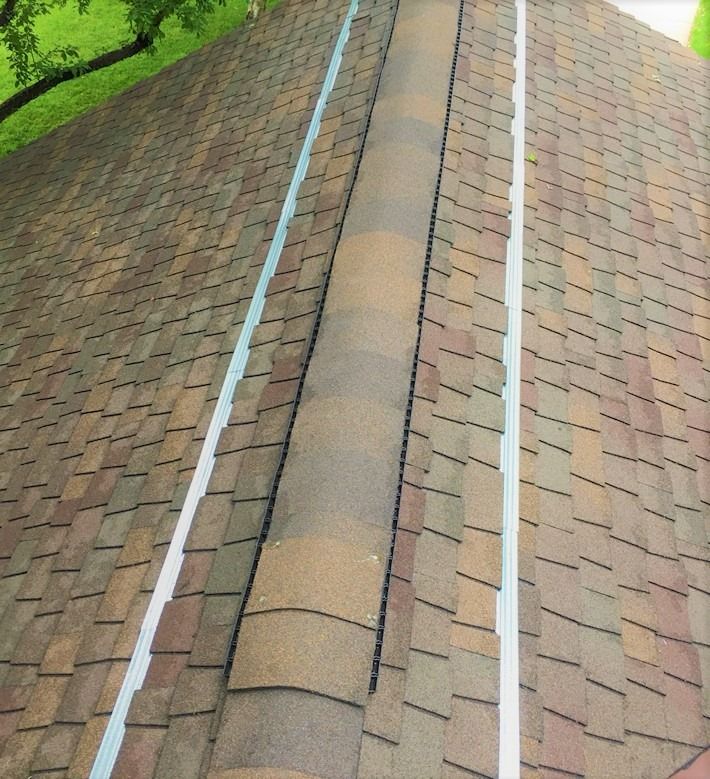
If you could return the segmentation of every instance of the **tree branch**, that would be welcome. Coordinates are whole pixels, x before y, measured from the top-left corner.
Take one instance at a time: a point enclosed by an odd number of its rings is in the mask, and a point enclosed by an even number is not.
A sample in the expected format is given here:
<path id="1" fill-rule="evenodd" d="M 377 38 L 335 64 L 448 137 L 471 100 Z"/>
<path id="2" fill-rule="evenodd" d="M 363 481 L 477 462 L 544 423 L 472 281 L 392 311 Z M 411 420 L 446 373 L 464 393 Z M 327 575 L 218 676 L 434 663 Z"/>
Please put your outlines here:
<path id="1" fill-rule="evenodd" d="M 16 0 L 6 0 L 0 9 L 0 28 L 7 26 L 11 20 L 13 16 L 16 4 Z"/>
<path id="2" fill-rule="evenodd" d="M 264 11 L 266 6 L 266 0 L 248 0 L 246 16 L 246 21 L 255 21 L 262 11 Z"/>
<path id="3" fill-rule="evenodd" d="M 0 104 L 0 123 L 28 103 L 60 84 L 86 74 L 97 71 L 134 56 L 150 47 L 153 42 L 153 38 L 141 32 L 133 42 L 100 55 L 87 62 L 85 67 L 80 71 L 69 68 L 60 71 L 54 75 L 45 77 L 16 93 Z"/>

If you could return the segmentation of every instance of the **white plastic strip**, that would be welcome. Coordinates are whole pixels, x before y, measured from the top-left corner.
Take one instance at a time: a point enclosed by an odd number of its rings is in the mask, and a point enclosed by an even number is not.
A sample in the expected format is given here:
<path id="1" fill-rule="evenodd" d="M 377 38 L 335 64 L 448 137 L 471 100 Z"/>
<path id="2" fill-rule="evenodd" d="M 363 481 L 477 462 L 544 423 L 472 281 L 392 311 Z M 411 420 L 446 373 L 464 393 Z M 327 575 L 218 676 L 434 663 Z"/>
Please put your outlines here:
<path id="1" fill-rule="evenodd" d="M 504 345 L 505 379 L 505 425 L 502 446 L 501 469 L 503 473 L 503 548 L 499 622 L 501 660 L 499 717 L 500 721 L 499 748 L 499 779 L 520 779 L 520 763 L 518 568 L 519 478 L 521 353 L 522 327 L 523 253 L 525 159 L 526 20 L 526 0 L 516 0 L 515 79 L 513 90 L 514 114 L 512 126 L 513 140 L 513 179 L 511 191 L 511 229 L 506 264 L 506 303 L 508 315 L 507 334 Z"/>
<path id="2" fill-rule="evenodd" d="M 90 775 L 90 779 L 108 779 L 112 772 L 125 732 L 125 720 L 134 693 L 143 683 L 150 661 L 150 649 L 157 626 L 165 605 L 170 599 L 184 558 L 183 548 L 194 517 L 198 502 L 205 492 L 215 461 L 215 452 L 220 434 L 229 419 L 236 385 L 243 375 L 248 356 L 251 337 L 260 320 L 264 305 L 267 286 L 274 273 L 285 242 L 288 226 L 294 211 L 298 192 L 309 165 L 313 144 L 318 134 L 323 113 L 342 61 L 343 51 L 349 36 L 351 24 L 358 7 L 358 0 L 351 0 L 341 31 L 335 46 L 315 110 L 283 205 L 275 233 L 226 374 L 191 483 L 142 625 L 136 645 Z"/>

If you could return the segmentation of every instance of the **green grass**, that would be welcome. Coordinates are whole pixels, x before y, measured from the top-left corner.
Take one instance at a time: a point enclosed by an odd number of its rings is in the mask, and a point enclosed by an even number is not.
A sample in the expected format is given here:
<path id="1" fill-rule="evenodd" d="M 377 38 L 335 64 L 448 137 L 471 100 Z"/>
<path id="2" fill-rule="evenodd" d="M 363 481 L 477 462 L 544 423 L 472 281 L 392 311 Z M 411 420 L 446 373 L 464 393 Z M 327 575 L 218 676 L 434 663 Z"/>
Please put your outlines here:
<path id="1" fill-rule="evenodd" d="M 105 69 L 62 84 L 24 107 L 0 124 L 0 157 L 24 145 L 161 69 L 209 41 L 231 30 L 243 21 L 247 4 L 246 0 L 227 0 L 227 6 L 217 6 L 215 13 L 208 18 L 205 31 L 198 37 L 181 29 L 177 21 L 169 20 L 164 26 L 165 38 L 158 42 L 156 54 L 143 53 Z M 117 0 L 92 0 L 88 16 L 80 17 L 70 3 L 39 19 L 37 31 L 42 42 L 48 48 L 62 44 L 73 44 L 86 60 L 131 39 L 123 14 L 125 6 Z M 7 62 L 5 47 L 0 44 L 0 101 L 15 93 L 14 77 Z"/>
<path id="2" fill-rule="evenodd" d="M 699 54 L 706 58 L 710 58 L 710 0 L 700 0 L 691 31 L 689 42 L 689 46 Z"/>

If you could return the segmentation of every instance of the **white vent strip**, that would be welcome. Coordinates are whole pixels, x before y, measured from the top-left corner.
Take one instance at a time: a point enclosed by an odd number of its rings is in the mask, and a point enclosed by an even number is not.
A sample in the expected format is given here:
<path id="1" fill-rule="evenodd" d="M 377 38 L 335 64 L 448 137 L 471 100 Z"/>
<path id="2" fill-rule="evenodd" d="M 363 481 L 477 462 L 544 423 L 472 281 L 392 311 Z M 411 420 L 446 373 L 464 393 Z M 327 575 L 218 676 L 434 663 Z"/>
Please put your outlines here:
<path id="1" fill-rule="evenodd" d="M 90 775 L 90 779 L 108 779 L 112 772 L 125 732 L 125 720 L 134 693 L 143 683 L 150 661 L 150 649 L 157 626 L 165 605 L 170 599 L 184 558 L 183 548 L 200 498 L 204 495 L 215 461 L 215 452 L 220 434 L 229 419 L 236 385 L 243 375 L 249 353 L 249 344 L 255 328 L 259 323 L 264 305 L 267 286 L 275 271 L 285 240 L 289 223 L 295 208 L 298 191 L 308 168 L 313 144 L 318 134 L 323 113 L 342 61 L 344 47 L 349 37 L 351 24 L 358 7 L 358 0 L 351 0 L 341 31 L 335 46 L 320 94 L 281 212 L 275 233 L 226 374 L 191 483 L 142 625 L 136 645 Z"/>
<path id="2" fill-rule="evenodd" d="M 513 90 L 514 114 L 512 129 L 513 139 L 513 178 L 511 192 L 511 229 L 506 262 L 506 288 L 505 297 L 508 315 L 507 334 L 504 347 L 505 377 L 505 423 L 502 446 L 503 504 L 502 584 L 499 598 L 500 608 L 499 620 L 501 657 L 500 666 L 500 702 L 499 779 L 520 779 L 519 656 L 518 631 L 518 540 L 519 504 L 520 401 L 522 316 L 524 202 L 525 169 L 526 10 L 525 0 L 516 0 L 515 79 Z"/>

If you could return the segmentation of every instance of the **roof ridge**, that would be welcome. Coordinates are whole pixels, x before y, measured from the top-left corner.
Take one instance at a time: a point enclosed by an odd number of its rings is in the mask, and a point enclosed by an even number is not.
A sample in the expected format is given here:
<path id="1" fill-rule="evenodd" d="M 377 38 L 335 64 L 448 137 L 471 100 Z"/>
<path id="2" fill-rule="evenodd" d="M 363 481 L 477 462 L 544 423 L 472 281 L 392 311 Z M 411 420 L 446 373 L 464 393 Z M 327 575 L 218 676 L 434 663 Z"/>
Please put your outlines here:
<path id="1" fill-rule="evenodd" d="M 260 713 L 243 727 L 255 744 L 261 743 L 284 702 L 268 691 L 286 688 L 292 710 L 284 729 L 297 728 L 302 737 L 318 725 L 307 693 L 294 694 L 297 688 L 335 699 L 330 705 L 344 707 L 340 725 L 359 743 L 366 701 L 395 496 L 403 420 L 411 372 L 430 217 L 439 167 L 456 26 L 457 1 L 406 0 L 399 6 L 357 178 L 336 253 L 321 326 L 310 363 L 276 500 L 268 540 L 255 575 L 251 599 L 243 620 L 230 679 L 227 706 L 254 705 Z M 253 757 L 233 754 L 229 729 L 222 726 L 216 740 L 214 766 L 277 765 L 278 742 L 252 750 Z M 359 748 L 338 755 L 338 776 L 356 774 Z M 321 604 L 316 610 L 285 613 L 278 607 L 293 599 Z M 288 756 L 288 766 L 308 772 L 308 763 Z M 294 737 L 282 732 L 278 740 L 289 743 Z M 305 741 L 316 743 L 319 735 L 314 731 Z"/>

